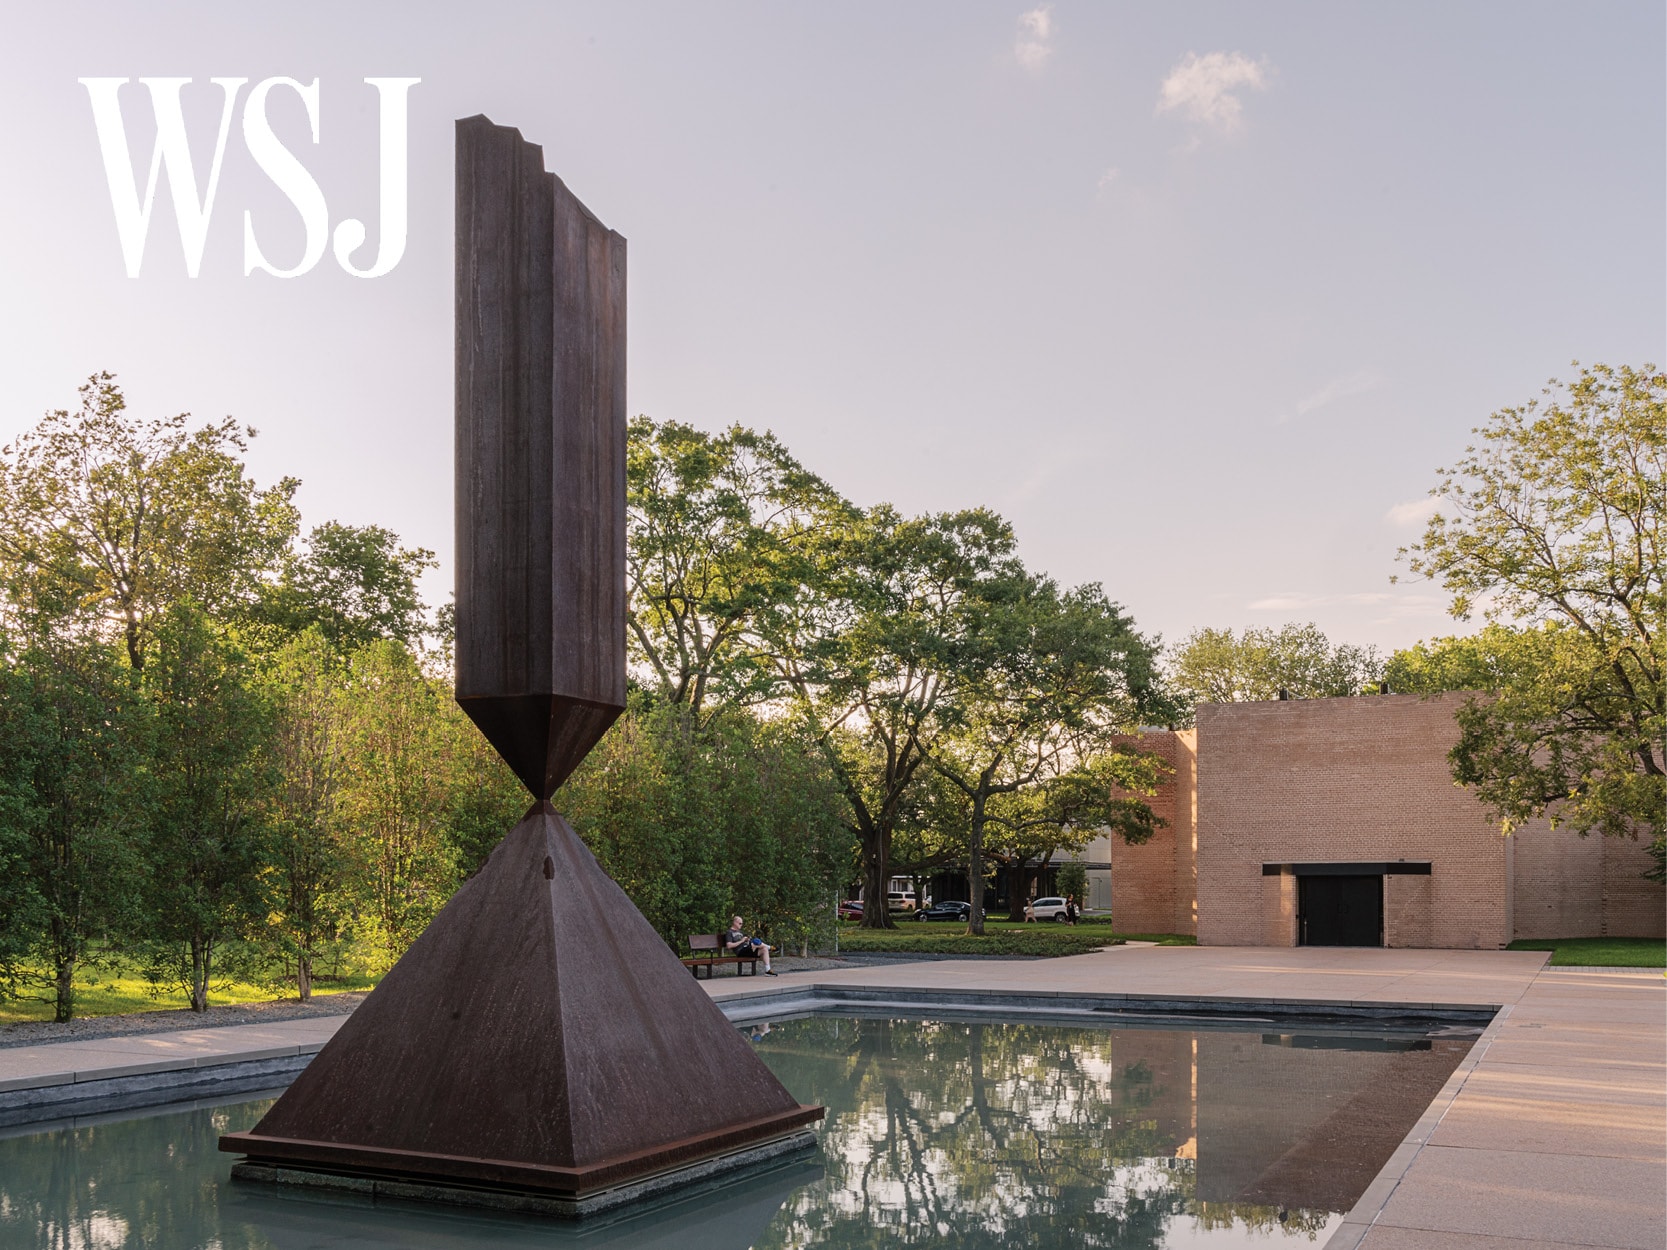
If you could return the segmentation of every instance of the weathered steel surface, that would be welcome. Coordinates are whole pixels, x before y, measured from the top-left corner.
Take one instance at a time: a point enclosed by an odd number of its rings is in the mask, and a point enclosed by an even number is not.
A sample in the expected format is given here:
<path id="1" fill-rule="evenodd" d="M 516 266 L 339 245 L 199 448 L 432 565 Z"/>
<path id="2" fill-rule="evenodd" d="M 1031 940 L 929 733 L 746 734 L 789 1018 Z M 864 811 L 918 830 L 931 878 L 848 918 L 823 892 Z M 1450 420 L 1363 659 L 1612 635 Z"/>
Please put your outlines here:
<path id="1" fill-rule="evenodd" d="M 612 723 L 625 705 L 625 295 L 626 240 L 603 225 L 543 164 L 541 148 L 479 116 L 457 122 L 456 291 L 456 697 L 536 798 L 548 798 Z"/>
<path id="2" fill-rule="evenodd" d="M 501 1187 L 585 1199 L 598 1191 L 799 1133 L 824 1110 L 799 1104 L 776 1080 L 547 800 L 625 707 L 625 597 L 624 240 L 601 225 L 543 166 L 541 149 L 478 116 L 457 123 L 457 700 L 539 800 L 252 1132 L 223 1136 L 221 1147 L 282 1168 L 400 1177 L 441 1185 Z"/>
<path id="3" fill-rule="evenodd" d="M 786 1133 L 822 1118 L 823 1108 L 800 1105 L 769 1071 L 562 818 L 541 802 L 524 817 L 253 1131 L 222 1136 L 221 1148 L 261 1159 L 576 1195 Z"/>

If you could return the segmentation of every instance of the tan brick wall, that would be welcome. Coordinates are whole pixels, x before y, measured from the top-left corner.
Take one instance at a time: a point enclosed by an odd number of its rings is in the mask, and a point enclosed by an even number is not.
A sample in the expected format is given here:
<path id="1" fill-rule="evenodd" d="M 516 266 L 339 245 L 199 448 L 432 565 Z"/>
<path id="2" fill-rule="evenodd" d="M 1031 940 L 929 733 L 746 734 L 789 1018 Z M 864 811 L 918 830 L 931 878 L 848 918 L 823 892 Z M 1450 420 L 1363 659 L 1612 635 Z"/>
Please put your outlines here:
<path id="1" fill-rule="evenodd" d="M 1158 755 L 1176 771 L 1153 796 L 1144 796 L 1156 815 L 1167 822 L 1148 842 L 1132 847 L 1115 835 L 1109 839 L 1111 906 L 1113 922 L 1122 932 L 1195 934 L 1196 892 L 1195 852 L 1196 832 L 1196 731 L 1145 733 L 1135 740 L 1142 749 Z"/>
<path id="2" fill-rule="evenodd" d="M 1566 828 L 1553 829 L 1539 820 L 1513 834 L 1513 937 L 1518 938 L 1597 937 L 1601 936 L 1660 937 L 1667 933 L 1667 906 L 1662 887 L 1641 877 L 1651 863 L 1643 842 L 1597 835 L 1582 837 Z"/>
<path id="3" fill-rule="evenodd" d="M 1505 844 L 1472 795 L 1452 783 L 1446 755 L 1458 735 L 1453 713 L 1465 696 L 1394 695 L 1201 706 L 1198 710 L 1198 938 L 1214 946 L 1295 942 L 1295 880 L 1261 875 L 1264 862 L 1428 860 L 1433 870 L 1423 887 L 1405 885 L 1409 878 L 1386 877 L 1386 936 L 1394 945 L 1492 949 L 1507 945 L 1510 935 Z"/>

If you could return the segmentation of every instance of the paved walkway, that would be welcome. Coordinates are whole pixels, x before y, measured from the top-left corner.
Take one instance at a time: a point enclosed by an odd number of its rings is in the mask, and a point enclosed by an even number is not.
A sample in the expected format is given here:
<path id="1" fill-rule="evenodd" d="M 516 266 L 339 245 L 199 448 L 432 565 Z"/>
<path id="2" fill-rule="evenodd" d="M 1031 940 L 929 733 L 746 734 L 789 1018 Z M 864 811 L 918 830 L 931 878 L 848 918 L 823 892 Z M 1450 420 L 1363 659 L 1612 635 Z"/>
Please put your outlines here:
<path id="1" fill-rule="evenodd" d="M 1328 1245 L 1331 1250 L 1523 1250 L 1570 1246 L 1662 1250 L 1667 1238 L 1667 987 L 1660 974 L 1547 970 L 1545 952 L 1140 947 L 1037 962 L 950 961 L 702 982 L 715 999 L 778 991 L 791 985 L 832 984 L 962 990 L 1010 989 L 1364 1004 L 1501 1005 L 1507 1010 L 1490 1027 Z M 339 1017 L 0 1050 L 0 1090 L 317 1050 L 342 1021 Z"/>

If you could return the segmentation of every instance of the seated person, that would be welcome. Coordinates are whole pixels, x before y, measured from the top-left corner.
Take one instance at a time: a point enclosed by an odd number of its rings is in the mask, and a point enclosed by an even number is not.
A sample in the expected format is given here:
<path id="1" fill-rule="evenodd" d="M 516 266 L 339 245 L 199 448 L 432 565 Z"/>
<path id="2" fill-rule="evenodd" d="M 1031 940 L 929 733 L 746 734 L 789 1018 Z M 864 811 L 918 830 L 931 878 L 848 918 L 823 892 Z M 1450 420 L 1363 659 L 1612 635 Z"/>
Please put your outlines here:
<path id="1" fill-rule="evenodd" d="M 746 936 L 742 928 L 742 916 L 736 915 L 731 918 L 730 927 L 723 939 L 724 949 L 734 955 L 756 955 L 762 959 L 766 975 L 774 976 L 778 975 L 771 969 L 771 947 L 755 937 Z"/>

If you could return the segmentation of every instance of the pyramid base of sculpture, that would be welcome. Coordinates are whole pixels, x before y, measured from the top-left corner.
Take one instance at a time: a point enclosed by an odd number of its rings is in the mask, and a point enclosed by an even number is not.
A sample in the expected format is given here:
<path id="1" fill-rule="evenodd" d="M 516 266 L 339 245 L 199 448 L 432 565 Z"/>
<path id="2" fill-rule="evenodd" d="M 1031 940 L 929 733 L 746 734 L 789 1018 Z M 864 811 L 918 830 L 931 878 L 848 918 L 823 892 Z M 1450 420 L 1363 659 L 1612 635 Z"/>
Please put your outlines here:
<path id="1" fill-rule="evenodd" d="M 316 1190 L 378 1202 L 412 1202 L 478 1208 L 567 1219 L 589 1219 L 629 1206 L 635 1208 L 663 1197 L 680 1200 L 722 1185 L 743 1173 L 751 1177 L 792 1169 L 805 1172 L 805 1181 L 821 1174 L 820 1168 L 804 1168 L 804 1160 L 817 1151 L 818 1137 L 813 1129 L 799 1128 L 777 1137 L 647 1174 L 636 1173 L 619 1183 L 583 1192 L 564 1192 L 554 1188 L 485 1183 L 465 1184 L 449 1178 L 424 1178 L 404 1159 L 391 1173 L 369 1168 L 322 1167 L 305 1163 L 252 1158 L 232 1166 L 233 1179 L 301 1190 Z"/>
<path id="2" fill-rule="evenodd" d="M 247 1176 L 271 1169 L 449 1190 L 536 1195 L 580 1215 L 605 1193 L 642 1184 L 675 1185 L 748 1162 L 718 1163 L 753 1150 L 797 1150 L 824 1108 L 802 1105 L 786 1090 L 553 807 L 541 801 L 529 811 L 253 1129 L 221 1136 L 220 1149 L 248 1157 Z"/>

